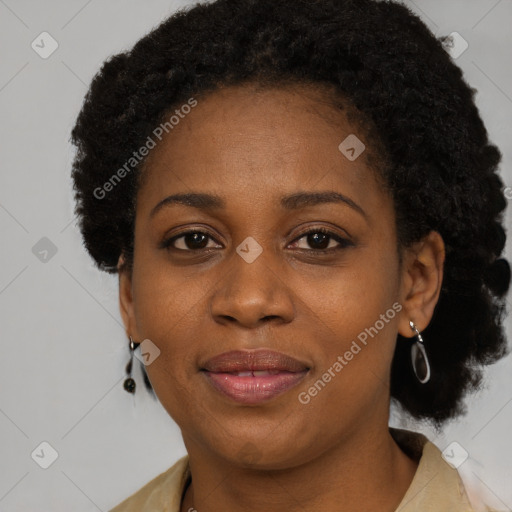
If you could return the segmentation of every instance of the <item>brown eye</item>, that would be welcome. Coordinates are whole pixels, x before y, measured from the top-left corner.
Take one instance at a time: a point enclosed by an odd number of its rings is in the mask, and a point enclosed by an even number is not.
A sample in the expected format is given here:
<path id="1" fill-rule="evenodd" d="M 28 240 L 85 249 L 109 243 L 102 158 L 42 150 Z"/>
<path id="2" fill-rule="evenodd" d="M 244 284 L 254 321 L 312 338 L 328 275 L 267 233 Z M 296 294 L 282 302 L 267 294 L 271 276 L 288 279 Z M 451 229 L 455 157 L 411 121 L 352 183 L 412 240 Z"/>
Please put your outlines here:
<path id="1" fill-rule="evenodd" d="M 213 239 L 206 233 L 199 231 L 187 231 L 166 240 L 161 245 L 162 248 L 174 249 L 182 251 L 194 251 L 208 248 L 208 241 Z"/>
<path id="2" fill-rule="evenodd" d="M 304 233 L 298 238 L 296 240 L 295 244 L 298 244 L 302 239 L 306 240 L 303 247 L 297 246 L 298 249 L 311 250 L 315 252 L 330 252 L 345 248 L 354 245 L 351 241 L 323 228 L 317 228 Z"/>
<path id="3" fill-rule="evenodd" d="M 311 248 L 318 249 L 324 249 L 329 248 L 330 243 L 333 242 L 336 247 L 336 241 L 330 236 L 324 233 L 317 232 L 315 233 L 311 233 L 305 236 L 307 243 Z"/>

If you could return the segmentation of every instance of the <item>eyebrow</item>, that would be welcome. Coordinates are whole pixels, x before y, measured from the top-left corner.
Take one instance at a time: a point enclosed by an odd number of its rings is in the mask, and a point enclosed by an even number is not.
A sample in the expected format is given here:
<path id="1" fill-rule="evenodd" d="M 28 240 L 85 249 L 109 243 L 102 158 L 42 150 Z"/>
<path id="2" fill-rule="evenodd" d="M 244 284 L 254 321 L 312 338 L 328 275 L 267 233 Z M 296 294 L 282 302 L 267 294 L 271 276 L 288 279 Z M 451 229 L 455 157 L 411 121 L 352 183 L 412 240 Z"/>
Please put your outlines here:
<path id="1" fill-rule="evenodd" d="M 280 203 L 283 208 L 289 210 L 295 210 L 311 206 L 328 203 L 340 203 L 348 206 L 367 219 L 367 214 L 360 206 L 347 196 L 333 191 L 320 191 L 316 192 L 298 192 L 281 198 Z M 226 202 L 220 196 L 206 193 L 182 193 L 168 196 L 158 203 L 150 212 L 150 218 L 163 208 L 175 204 L 181 204 L 203 210 L 222 209 L 226 208 Z"/>

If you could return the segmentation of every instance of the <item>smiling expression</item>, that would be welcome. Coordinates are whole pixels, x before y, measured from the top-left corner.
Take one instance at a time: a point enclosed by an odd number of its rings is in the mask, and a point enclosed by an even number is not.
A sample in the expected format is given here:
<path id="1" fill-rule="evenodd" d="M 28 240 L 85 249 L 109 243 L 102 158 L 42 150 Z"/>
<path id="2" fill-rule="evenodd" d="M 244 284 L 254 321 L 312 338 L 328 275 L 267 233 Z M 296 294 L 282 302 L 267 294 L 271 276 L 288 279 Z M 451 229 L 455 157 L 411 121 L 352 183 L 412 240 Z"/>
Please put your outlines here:
<path id="1" fill-rule="evenodd" d="M 181 428 L 186 443 L 234 460 L 247 443 L 265 447 L 260 460 L 269 467 L 282 467 L 315 457 L 355 429 L 387 422 L 389 403 L 389 374 L 397 332 L 397 317 L 389 321 L 353 359 L 306 405 L 297 399 L 299 393 L 308 390 L 351 346 L 352 341 L 400 299 L 402 278 L 392 199 L 368 163 L 373 149 L 364 132 L 328 101 L 323 90 L 297 86 L 254 90 L 251 86 L 226 87 L 198 99 L 198 104 L 156 147 L 145 162 L 143 182 L 137 196 L 133 269 L 131 276 L 121 274 L 121 302 L 127 329 L 136 340 L 150 339 L 161 351 L 160 355 L 146 370 L 160 402 Z M 306 364 L 307 372 L 293 384 L 265 399 L 250 403 L 234 399 L 205 378 L 204 363 L 220 353 L 269 348 Z M 366 150 L 352 162 L 338 147 L 352 133 L 365 144 Z"/>

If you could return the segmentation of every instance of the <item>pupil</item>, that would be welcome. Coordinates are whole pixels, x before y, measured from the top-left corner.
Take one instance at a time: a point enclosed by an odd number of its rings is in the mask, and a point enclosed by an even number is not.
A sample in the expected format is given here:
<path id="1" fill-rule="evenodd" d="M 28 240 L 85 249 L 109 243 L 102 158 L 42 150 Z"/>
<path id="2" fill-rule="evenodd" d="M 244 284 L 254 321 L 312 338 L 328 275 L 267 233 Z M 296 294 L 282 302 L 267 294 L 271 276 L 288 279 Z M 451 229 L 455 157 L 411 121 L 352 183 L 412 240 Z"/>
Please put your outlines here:
<path id="1" fill-rule="evenodd" d="M 203 234 L 199 233 L 192 233 L 194 234 L 189 234 L 185 236 L 185 239 L 187 247 L 192 248 L 203 248 L 206 244 L 201 244 L 201 242 L 204 242 L 207 238 L 207 236 Z"/>
<path id="2" fill-rule="evenodd" d="M 324 249 L 328 247 L 328 241 L 329 235 L 327 235 L 323 233 L 316 233 L 308 235 L 308 243 L 313 246 L 317 248 Z"/>

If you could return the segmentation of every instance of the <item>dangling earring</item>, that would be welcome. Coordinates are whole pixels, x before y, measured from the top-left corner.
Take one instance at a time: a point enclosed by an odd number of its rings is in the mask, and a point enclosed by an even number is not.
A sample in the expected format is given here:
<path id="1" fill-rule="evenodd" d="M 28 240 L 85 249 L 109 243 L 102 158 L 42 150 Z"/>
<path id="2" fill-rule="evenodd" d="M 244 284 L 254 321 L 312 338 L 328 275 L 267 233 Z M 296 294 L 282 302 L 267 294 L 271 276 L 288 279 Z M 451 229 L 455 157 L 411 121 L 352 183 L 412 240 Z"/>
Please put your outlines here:
<path id="1" fill-rule="evenodd" d="M 411 359 L 414 372 L 419 381 L 423 384 L 429 381 L 431 372 L 430 371 L 430 367 L 423 340 L 421 335 L 414 323 L 410 320 L 410 327 L 416 334 L 416 342 L 411 347 Z"/>
<path id="2" fill-rule="evenodd" d="M 136 384 L 134 380 L 131 375 L 133 363 L 133 355 L 134 351 L 139 345 L 139 343 L 134 342 L 130 335 L 129 340 L 130 359 L 126 366 L 126 372 L 128 376 L 124 382 L 124 389 L 128 392 L 134 394 L 135 392 Z"/>

